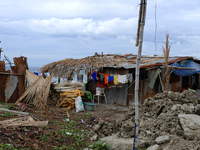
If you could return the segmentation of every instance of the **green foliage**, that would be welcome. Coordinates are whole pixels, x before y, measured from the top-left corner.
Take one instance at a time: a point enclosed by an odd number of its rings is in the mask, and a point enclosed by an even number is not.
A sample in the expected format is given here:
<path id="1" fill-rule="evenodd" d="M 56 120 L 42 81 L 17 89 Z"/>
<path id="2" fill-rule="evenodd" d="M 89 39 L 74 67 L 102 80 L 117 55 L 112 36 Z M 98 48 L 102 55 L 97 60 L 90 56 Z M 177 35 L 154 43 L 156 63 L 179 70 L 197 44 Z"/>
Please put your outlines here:
<path id="1" fill-rule="evenodd" d="M 93 150 L 111 150 L 111 145 L 109 144 L 105 144 L 106 141 L 100 141 L 93 143 L 88 147 L 91 148 Z"/>
<path id="2" fill-rule="evenodd" d="M 15 147 L 13 146 L 8 144 L 0 143 L 0 150 L 26 150 L 28 148 L 19 149 L 21 148 Z"/>
<path id="3" fill-rule="evenodd" d="M 87 112 L 83 115 L 87 118 L 89 118 L 89 117 L 91 114 Z"/>
<path id="4" fill-rule="evenodd" d="M 46 135 L 41 135 L 40 134 L 39 139 L 42 143 L 48 140 L 48 136 Z"/>
<path id="5" fill-rule="evenodd" d="M 4 116 L 9 117 L 15 115 L 9 112 L 5 112 L 4 114 L 0 114 L 2 116 Z"/>
<path id="6" fill-rule="evenodd" d="M 74 148 L 69 148 L 68 146 L 62 145 L 64 146 L 60 147 L 55 146 L 54 149 L 55 150 L 77 150 Z"/>
<path id="7" fill-rule="evenodd" d="M 44 128 L 45 129 L 49 129 L 49 126 L 45 125 Z"/>
<path id="8" fill-rule="evenodd" d="M 17 108 L 14 103 L 10 104 L 4 103 L 6 102 L 1 102 L 0 108 L 2 108 L 7 109 L 11 107 L 16 108 Z"/>
<path id="9" fill-rule="evenodd" d="M 57 121 L 50 121 L 50 123 L 52 123 L 54 125 L 59 125 L 59 122 Z"/>

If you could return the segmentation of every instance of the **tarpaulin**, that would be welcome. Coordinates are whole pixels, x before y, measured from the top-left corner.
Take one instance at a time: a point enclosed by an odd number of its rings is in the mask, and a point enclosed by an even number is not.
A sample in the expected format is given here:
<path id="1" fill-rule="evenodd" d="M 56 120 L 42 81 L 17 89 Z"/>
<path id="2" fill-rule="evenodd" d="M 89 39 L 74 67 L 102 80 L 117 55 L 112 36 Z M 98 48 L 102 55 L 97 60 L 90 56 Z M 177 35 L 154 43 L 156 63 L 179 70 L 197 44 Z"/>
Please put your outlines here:
<path id="1" fill-rule="evenodd" d="M 198 64 L 191 60 L 187 60 L 189 61 L 185 62 L 182 66 L 180 62 L 180 64 L 176 62 L 170 66 L 174 66 L 178 67 L 182 68 L 180 67 L 187 68 L 192 68 L 197 70 L 189 70 L 175 69 L 174 68 L 173 73 L 179 76 L 187 76 L 192 75 L 196 73 L 200 72 L 200 64 Z"/>
<path id="2" fill-rule="evenodd" d="M 157 76 L 158 78 L 159 73 L 161 73 L 161 70 L 158 68 L 154 74 L 154 75 L 151 80 L 149 84 L 149 86 L 152 90 L 153 89 L 156 82 Z"/>

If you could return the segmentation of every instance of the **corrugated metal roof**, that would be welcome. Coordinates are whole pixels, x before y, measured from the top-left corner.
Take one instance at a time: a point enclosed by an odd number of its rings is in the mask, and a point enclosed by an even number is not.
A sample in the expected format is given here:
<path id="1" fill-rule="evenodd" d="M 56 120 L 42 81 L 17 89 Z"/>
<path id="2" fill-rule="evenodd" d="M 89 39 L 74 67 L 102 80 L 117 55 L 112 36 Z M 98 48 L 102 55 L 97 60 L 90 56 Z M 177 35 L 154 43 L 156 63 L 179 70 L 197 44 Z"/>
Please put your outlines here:
<path id="1" fill-rule="evenodd" d="M 158 66 L 166 65 L 165 64 L 165 60 L 164 56 L 160 56 L 154 55 L 156 56 L 143 55 L 145 56 L 141 56 L 140 64 L 140 68 L 145 68 L 143 69 L 152 68 Z M 116 68 L 120 68 L 122 67 L 128 69 L 132 68 L 136 68 L 136 62 L 137 56 L 135 55 L 129 54 L 125 54 L 127 55 L 118 55 L 117 58 L 122 58 L 122 57 L 127 59 L 127 62 L 124 62 L 116 66 L 108 66 L 111 67 Z M 188 59 L 191 59 L 197 62 L 198 63 L 200 63 L 200 60 L 197 60 L 196 58 L 189 56 L 184 57 L 176 56 L 172 56 L 174 57 L 169 57 L 168 62 L 169 64 L 173 64 L 173 63 Z"/>

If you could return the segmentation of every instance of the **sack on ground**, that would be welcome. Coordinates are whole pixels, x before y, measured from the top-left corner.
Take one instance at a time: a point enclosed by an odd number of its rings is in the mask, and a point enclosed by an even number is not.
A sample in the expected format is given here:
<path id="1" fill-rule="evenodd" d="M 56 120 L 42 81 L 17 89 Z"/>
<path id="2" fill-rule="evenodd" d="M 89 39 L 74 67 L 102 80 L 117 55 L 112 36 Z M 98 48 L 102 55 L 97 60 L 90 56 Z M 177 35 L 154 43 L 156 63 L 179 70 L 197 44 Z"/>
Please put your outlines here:
<path id="1" fill-rule="evenodd" d="M 85 111 L 84 107 L 81 97 L 82 96 L 78 96 L 75 100 L 75 102 L 76 112 Z"/>

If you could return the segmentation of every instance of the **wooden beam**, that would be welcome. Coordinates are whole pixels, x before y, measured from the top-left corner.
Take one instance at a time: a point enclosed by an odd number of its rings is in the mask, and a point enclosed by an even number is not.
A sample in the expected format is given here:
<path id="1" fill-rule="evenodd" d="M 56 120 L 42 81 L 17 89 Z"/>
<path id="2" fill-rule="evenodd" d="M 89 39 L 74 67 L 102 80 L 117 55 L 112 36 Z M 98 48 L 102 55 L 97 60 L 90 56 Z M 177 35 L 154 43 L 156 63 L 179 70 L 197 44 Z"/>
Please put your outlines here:
<path id="1" fill-rule="evenodd" d="M 10 73 L 0 72 L 0 74 L 5 75 L 12 75 L 21 76 L 25 76 L 22 74 L 16 74 Z"/>
<path id="2" fill-rule="evenodd" d="M 17 114 L 22 115 L 29 115 L 29 112 L 24 112 L 11 110 L 2 108 L 0 108 L 0 111 L 4 111 Z"/>
<path id="3" fill-rule="evenodd" d="M 170 69 L 174 69 L 185 70 L 195 70 L 197 69 L 191 68 L 179 67 L 173 66 L 169 66 Z"/>

